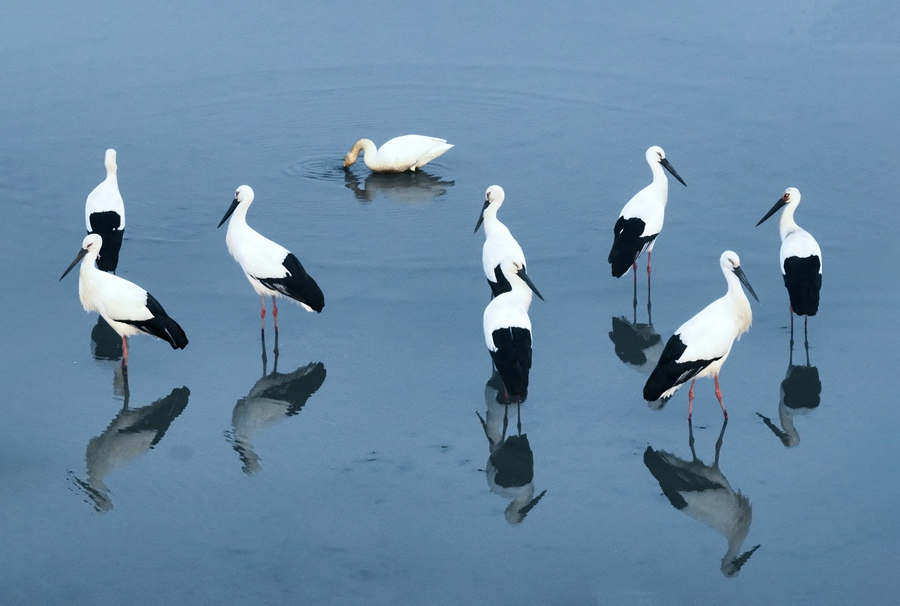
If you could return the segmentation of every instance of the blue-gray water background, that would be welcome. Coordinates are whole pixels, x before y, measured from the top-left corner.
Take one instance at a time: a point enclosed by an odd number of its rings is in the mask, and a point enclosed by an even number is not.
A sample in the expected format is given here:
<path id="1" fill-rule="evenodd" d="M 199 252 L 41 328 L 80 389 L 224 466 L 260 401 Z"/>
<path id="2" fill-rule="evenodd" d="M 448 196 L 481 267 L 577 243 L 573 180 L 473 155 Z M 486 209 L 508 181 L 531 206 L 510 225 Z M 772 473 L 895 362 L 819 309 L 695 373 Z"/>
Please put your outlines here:
<path id="1" fill-rule="evenodd" d="M 0 384 L 5 394 L 0 427 L 0 604 L 695 604 L 889 604 L 897 597 L 898 515 L 896 370 L 898 130 L 900 99 L 900 9 L 893 1 L 764 2 L 728 6 L 710 3 L 333 3 L 193 3 L 183 5 L 6 2 L 0 22 L 0 186 L 3 192 Z M 689 187 L 671 181 L 666 223 L 653 258 L 652 327 L 663 339 L 726 288 L 717 261 L 723 249 L 736 250 L 758 295 L 752 329 L 736 344 L 721 376 L 730 418 L 719 459 L 722 472 L 752 503 L 753 521 L 742 551 L 761 545 L 734 579 L 720 573 L 725 537 L 672 507 L 642 461 L 647 445 L 690 459 L 684 389 L 659 413 L 640 399 L 645 373 L 621 360 L 610 337 L 613 317 L 632 317 L 631 275 L 614 280 L 605 261 L 617 212 L 650 178 L 643 150 L 660 144 Z M 507 499 L 490 491 L 484 475 L 489 446 L 478 418 L 490 369 L 480 318 L 490 295 L 479 266 L 483 234 L 471 234 L 487 187 L 496 182 L 508 193 L 500 215 L 527 251 L 529 274 L 547 299 L 532 304 L 535 366 L 521 420 L 533 451 L 535 494 L 548 491 L 518 526 L 506 523 Z M 110 424 L 124 405 L 116 362 L 94 359 L 90 335 L 97 318 L 80 309 L 76 274 L 56 282 L 82 243 L 84 197 L 104 178 L 103 153 L 115 147 L 128 225 L 118 273 L 148 289 L 184 327 L 192 342 L 183 352 L 144 336 L 130 341 L 129 408 L 142 409 L 186 386 L 188 402 L 155 446 L 97 448 L 97 436 L 128 438 Z M 236 408 L 262 375 L 258 301 L 215 227 L 242 182 L 257 191 L 249 223 L 296 253 L 326 292 L 326 310 L 318 317 L 282 304 L 279 373 L 320 361 L 328 375 L 297 415 L 258 419 L 252 440 L 259 467 L 251 476 L 234 447 Z M 779 388 L 789 364 L 788 300 L 778 269 L 777 218 L 753 227 L 789 185 L 804 194 L 796 219 L 822 244 L 825 274 L 820 313 L 810 321 L 810 359 L 821 377 L 821 404 L 792 420 L 801 443 L 788 450 L 757 413 L 779 425 Z M 339 161 L 358 137 L 383 141 L 408 132 L 444 137 L 457 146 L 416 176 L 372 177 L 361 162 L 345 174 Z M 694 416 L 697 455 L 710 465 L 722 420 L 710 380 L 698 382 Z M 89 497 L 89 474 L 101 475 L 107 490 Z M 647 323 L 642 265 L 637 321 Z M 793 362 L 804 361 L 801 331 Z"/>

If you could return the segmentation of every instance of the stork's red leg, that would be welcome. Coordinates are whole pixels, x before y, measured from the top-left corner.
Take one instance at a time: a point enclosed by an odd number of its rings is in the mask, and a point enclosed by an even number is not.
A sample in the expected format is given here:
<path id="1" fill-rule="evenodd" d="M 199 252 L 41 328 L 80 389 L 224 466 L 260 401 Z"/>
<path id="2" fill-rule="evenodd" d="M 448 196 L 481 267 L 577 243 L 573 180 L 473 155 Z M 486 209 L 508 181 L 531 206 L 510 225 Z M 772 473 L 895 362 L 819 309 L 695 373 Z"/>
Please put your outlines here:
<path id="1" fill-rule="evenodd" d="M 719 402 L 725 419 L 728 420 L 728 415 L 723 402 L 723 396 L 720 388 L 718 379 L 718 375 L 715 375 L 715 392 Z"/>

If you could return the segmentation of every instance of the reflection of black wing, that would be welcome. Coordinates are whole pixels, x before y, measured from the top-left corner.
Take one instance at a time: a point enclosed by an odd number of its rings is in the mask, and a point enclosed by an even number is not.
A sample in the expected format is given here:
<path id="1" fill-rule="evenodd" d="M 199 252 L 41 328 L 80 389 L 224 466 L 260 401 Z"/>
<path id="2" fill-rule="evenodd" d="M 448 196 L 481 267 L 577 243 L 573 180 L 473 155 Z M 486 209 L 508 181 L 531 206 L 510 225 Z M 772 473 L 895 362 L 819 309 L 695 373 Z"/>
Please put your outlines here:
<path id="1" fill-rule="evenodd" d="M 269 379 L 271 383 L 258 392 L 251 394 L 256 398 L 266 398 L 290 403 L 286 416 L 291 416 L 297 414 L 316 391 L 321 387 L 326 377 L 326 370 L 323 362 L 317 362 L 302 367 L 289 374 L 279 374 L 273 373 L 263 380 Z"/>
<path id="2" fill-rule="evenodd" d="M 688 463 L 665 452 L 653 450 L 649 445 L 644 454 L 644 464 L 658 482 L 663 492 L 673 506 L 678 509 L 684 509 L 688 504 L 681 493 L 694 492 L 727 488 L 723 485 L 684 467 Z"/>
<path id="3" fill-rule="evenodd" d="M 653 331 L 649 325 L 637 324 L 631 324 L 623 317 L 612 317 L 612 331 L 608 334 L 614 345 L 616 354 L 622 362 L 638 366 L 646 364 L 648 360 L 646 350 L 661 342 L 661 336 Z"/>
<path id="4" fill-rule="evenodd" d="M 783 404 L 792 409 L 814 409 L 820 404 L 821 384 L 818 369 L 813 366 L 790 366 L 781 385 L 783 396 Z"/>
<path id="5" fill-rule="evenodd" d="M 526 434 L 519 436 L 510 436 L 499 449 L 490 455 L 489 460 L 497 470 L 494 480 L 497 485 L 506 488 L 525 486 L 532 482 L 534 474 L 534 465 L 533 454 Z"/>
<path id="6" fill-rule="evenodd" d="M 174 388 L 169 395 L 147 406 L 133 411 L 141 413 L 140 419 L 129 427 L 121 429 L 121 433 L 135 433 L 147 431 L 155 431 L 156 435 L 152 441 L 151 446 L 158 444 L 165 434 L 171 424 L 183 411 L 187 406 L 190 393 L 188 387 Z"/>

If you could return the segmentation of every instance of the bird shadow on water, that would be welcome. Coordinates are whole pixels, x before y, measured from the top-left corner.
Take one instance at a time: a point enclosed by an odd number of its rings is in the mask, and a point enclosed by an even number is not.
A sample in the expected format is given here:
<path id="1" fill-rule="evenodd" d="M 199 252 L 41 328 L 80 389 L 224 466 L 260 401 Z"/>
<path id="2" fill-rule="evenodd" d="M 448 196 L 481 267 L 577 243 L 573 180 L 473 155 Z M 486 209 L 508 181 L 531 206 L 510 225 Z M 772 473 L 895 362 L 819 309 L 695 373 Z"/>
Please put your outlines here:
<path id="1" fill-rule="evenodd" d="M 488 442 L 489 454 L 484 470 L 489 488 L 493 492 L 511 501 L 505 511 L 505 518 L 510 525 L 519 525 L 546 494 L 546 489 L 535 498 L 534 475 L 534 458 L 527 434 L 522 433 L 521 414 L 521 404 L 509 404 L 504 402 L 504 385 L 499 375 L 495 370 L 485 386 L 485 396 L 486 412 L 484 417 L 476 411 Z M 514 407 L 516 416 L 516 432 L 508 436 L 510 409 Z"/>
<path id="2" fill-rule="evenodd" d="M 629 320 L 626 316 L 612 317 L 612 329 L 609 333 L 609 338 L 613 342 L 616 355 L 625 364 L 633 367 L 643 374 L 649 375 L 658 361 L 663 349 L 663 342 L 661 336 L 653 329 L 651 309 L 650 284 L 648 280 L 647 291 L 647 323 L 640 323 L 637 319 L 637 288 L 635 283 L 632 320 Z"/>
<path id="3" fill-rule="evenodd" d="M 455 186 L 455 181 L 446 181 L 423 170 L 407 171 L 400 173 L 384 173 L 372 172 L 362 179 L 348 168 L 343 170 L 345 187 L 351 190 L 358 201 L 365 203 L 374 201 L 379 195 L 404 204 L 418 204 L 444 195 L 450 187 Z"/>
<path id="4" fill-rule="evenodd" d="M 78 477 L 69 469 L 68 477 L 73 489 L 86 497 L 85 501 L 98 512 L 110 511 L 113 507 L 111 492 L 105 482 L 108 476 L 155 447 L 162 439 L 172 423 L 186 408 L 191 391 L 186 387 L 175 388 L 166 396 L 146 406 L 135 408 L 130 407 L 130 394 L 127 369 L 117 368 L 115 385 L 122 385 L 123 406 L 101 434 L 89 440 L 85 456 L 87 475 L 85 480 Z"/>
<path id="5" fill-rule="evenodd" d="M 250 476 L 261 470 L 260 458 L 254 449 L 253 441 L 260 433 L 274 425 L 298 414 L 310 398 L 324 383 L 326 376 L 326 370 L 323 362 L 312 362 L 289 373 L 278 373 L 278 333 L 275 334 L 274 362 L 272 372 L 267 375 L 267 361 L 265 341 L 265 333 L 261 332 L 263 375 L 254 385 L 246 396 L 239 399 L 234 407 L 232 415 L 232 428 L 225 431 L 226 438 L 240 457 L 243 472 Z"/>
<path id="6" fill-rule="evenodd" d="M 672 506 L 689 516 L 722 534 L 728 542 L 727 550 L 721 561 L 721 571 L 724 576 L 730 578 L 737 576 L 750 557 L 761 545 L 756 546 L 740 555 L 740 551 L 749 532 L 752 519 L 752 511 L 749 499 L 738 490 L 733 489 L 719 467 L 720 453 L 727 424 L 725 419 L 715 446 L 715 457 L 712 465 L 707 465 L 697 457 L 694 445 L 693 425 L 688 420 L 691 460 L 682 459 L 671 453 L 647 447 L 644 453 L 644 463 L 655 479 Z"/>
<path id="7" fill-rule="evenodd" d="M 810 365 L 808 339 L 804 343 L 806 358 L 805 364 L 793 364 L 793 357 L 794 337 L 792 329 L 790 343 L 789 364 L 784 378 L 780 386 L 780 398 L 778 410 L 781 427 L 779 428 L 772 420 L 761 413 L 756 413 L 786 448 L 793 448 L 799 445 L 800 437 L 794 425 L 794 416 L 807 414 L 818 407 L 820 403 L 822 386 L 817 367 Z"/>

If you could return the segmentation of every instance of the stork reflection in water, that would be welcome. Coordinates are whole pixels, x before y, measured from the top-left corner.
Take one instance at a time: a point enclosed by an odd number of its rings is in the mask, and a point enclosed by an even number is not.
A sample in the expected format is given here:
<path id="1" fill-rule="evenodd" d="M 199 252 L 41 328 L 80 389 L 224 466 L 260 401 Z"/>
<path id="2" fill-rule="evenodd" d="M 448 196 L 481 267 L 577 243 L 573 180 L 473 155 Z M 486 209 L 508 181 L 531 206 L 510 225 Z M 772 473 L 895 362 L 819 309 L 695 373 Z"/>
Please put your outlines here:
<path id="1" fill-rule="evenodd" d="M 246 396 L 237 401 L 232 414 L 232 429 L 226 432 L 226 437 L 239 456 L 242 463 L 242 470 L 248 475 L 252 475 L 261 470 L 260 457 L 255 451 L 253 441 L 259 434 L 273 426 L 299 413 L 313 394 L 321 387 L 326 377 L 326 369 L 322 362 L 310 363 L 286 374 L 279 373 L 277 369 L 278 361 L 278 334 L 276 331 L 273 370 L 271 374 L 266 374 L 267 360 L 265 353 L 265 337 L 262 333 L 263 365 L 263 374 Z"/>
<path id="2" fill-rule="evenodd" d="M 720 452 L 727 423 L 725 418 L 715 446 L 715 457 L 713 465 L 707 465 L 697 458 L 694 446 L 693 426 L 689 420 L 689 444 L 692 457 L 690 461 L 682 459 L 673 454 L 648 446 L 644 454 L 644 463 L 659 484 L 665 495 L 673 507 L 722 534 L 728 542 L 728 548 L 721 562 L 721 573 L 727 577 L 735 577 L 760 545 L 740 554 L 742 546 L 749 532 L 752 519 L 752 511 L 749 499 L 738 490 L 734 490 L 719 468 Z"/>
<path id="3" fill-rule="evenodd" d="M 787 449 L 798 446 L 800 442 L 800 437 L 794 425 L 794 417 L 798 415 L 805 415 L 819 406 L 822 387 L 818 369 L 810 364 L 808 342 L 804 343 L 806 358 L 805 364 L 793 365 L 793 352 L 794 342 L 792 325 L 790 344 L 789 365 L 780 387 L 779 416 L 781 429 L 769 418 L 758 412 L 756 413 Z"/>
<path id="4" fill-rule="evenodd" d="M 535 498 L 533 453 L 527 435 L 522 433 L 521 416 L 521 404 L 509 404 L 504 394 L 504 383 L 495 370 L 485 386 L 486 413 L 484 417 L 477 413 L 489 445 L 489 456 L 484 469 L 489 488 L 493 492 L 511 501 L 505 511 L 505 518 L 510 525 L 520 524 L 545 494 L 545 489 Z M 516 434 L 507 436 L 510 410 L 514 405 L 516 410 Z"/>
<path id="5" fill-rule="evenodd" d="M 175 388 L 166 396 L 145 407 L 129 408 L 130 397 L 127 372 L 122 372 L 124 401 L 123 406 L 104 431 L 89 441 L 85 456 L 88 477 L 83 481 L 70 471 L 69 478 L 74 487 L 86 496 L 87 501 L 99 512 L 113 509 L 110 490 L 105 483 L 107 476 L 149 451 L 159 444 L 173 422 L 187 407 L 190 391 L 187 387 Z"/>
<path id="6" fill-rule="evenodd" d="M 616 354 L 622 362 L 636 368 L 643 374 L 649 375 L 657 363 L 663 350 L 663 344 L 661 336 L 653 329 L 651 309 L 650 284 L 648 280 L 647 289 L 647 323 L 640 323 L 637 319 L 637 288 L 636 283 L 633 304 L 633 313 L 631 321 L 625 316 L 612 316 L 612 329 L 609 333 L 609 337 L 614 344 Z"/>

